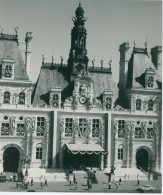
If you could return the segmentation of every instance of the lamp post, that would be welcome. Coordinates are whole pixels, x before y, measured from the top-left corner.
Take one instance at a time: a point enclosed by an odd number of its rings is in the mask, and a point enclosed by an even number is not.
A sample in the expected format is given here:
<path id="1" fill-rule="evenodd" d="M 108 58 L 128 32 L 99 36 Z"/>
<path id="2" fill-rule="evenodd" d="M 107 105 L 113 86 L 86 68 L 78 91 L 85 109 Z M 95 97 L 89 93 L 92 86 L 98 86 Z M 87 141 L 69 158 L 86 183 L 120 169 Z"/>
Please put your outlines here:
<path id="1" fill-rule="evenodd" d="M 28 170 L 30 162 L 30 160 L 28 156 L 27 155 L 24 161 L 25 165 L 25 176 L 28 176 Z"/>

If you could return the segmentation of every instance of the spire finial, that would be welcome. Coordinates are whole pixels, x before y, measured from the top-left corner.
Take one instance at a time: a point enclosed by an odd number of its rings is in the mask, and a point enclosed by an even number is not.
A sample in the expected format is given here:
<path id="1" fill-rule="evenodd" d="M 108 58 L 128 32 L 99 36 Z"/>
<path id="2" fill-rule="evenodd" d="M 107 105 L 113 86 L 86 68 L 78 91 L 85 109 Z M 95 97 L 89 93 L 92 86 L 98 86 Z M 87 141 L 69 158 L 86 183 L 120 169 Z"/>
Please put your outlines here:
<path id="1" fill-rule="evenodd" d="M 146 36 L 145 47 L 146 49 L 148 45 L 147 46 L 148 42 L 147 38 Z"/>
<path id="2" fill-rule="evenodd" d="M 109 62 L 109 71 L 111 71 L 112 61 L 112 55 L 111 58 Z"/>
<path id="3" fill-rule="evenodd" d="M 42 55 L 42 63 L 46 62 L 45 61 L 45 57 L 43 53 Z"/>
<path id="4" fill-rule="evenodd" d="M 136 47 L 136 41 L 134 39 L 133 44 L 134 42 L 134 47 Z"/>
<path id="5" fill-rule="evenodd" d="M 4 27 L 2 26 L 0 26 L 1 32 L 2 35 L 3 33 Z"/>
<path id="6" fill-rule="evenodd" d="M 15 30 L 16 35 L 18 35 L 18 27 L 16 27 Z"/>

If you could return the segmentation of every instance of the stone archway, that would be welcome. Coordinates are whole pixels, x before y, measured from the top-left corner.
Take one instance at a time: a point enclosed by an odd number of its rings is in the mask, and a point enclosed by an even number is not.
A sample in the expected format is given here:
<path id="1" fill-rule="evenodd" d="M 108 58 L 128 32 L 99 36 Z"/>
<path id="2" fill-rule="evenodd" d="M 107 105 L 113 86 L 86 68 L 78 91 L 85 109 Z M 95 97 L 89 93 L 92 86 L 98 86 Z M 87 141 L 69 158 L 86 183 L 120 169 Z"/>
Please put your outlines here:
<path id="1" fill-rule="evenodd" d="M 3 168 L 4 172 L 16 172 L 18 171 L 19 163 L 20 153 L 18 149 L 14 147 L 9 147 L 6 149 L 5 150 L 3 154 Z"/>
<path id="2" fill-rule="evenodd" d="M 153 153 L 150 148 L 149 148 L 145 146 L 141 146 L 143 147 L 139 147 L 136 151 L 135 157 L 136 161 L 136 165 L 139 169 L 140 167 L 146 171 L 147 171 L 151 172 L 153 169 L 153 163 L 154 161 L 153 156 L 154 158 Z"/>
<path id="3" fill-rule="evenodd" d="M 19 145 L 15 144 L 11 144 L 4 146 L 1 151 L 3 161 L 2 162 L 2 170 L 5 172 L 22 172 L 23 164 L 23 159 L 24 155 L 22 154 L 24 154 L 22 149 Z"/>

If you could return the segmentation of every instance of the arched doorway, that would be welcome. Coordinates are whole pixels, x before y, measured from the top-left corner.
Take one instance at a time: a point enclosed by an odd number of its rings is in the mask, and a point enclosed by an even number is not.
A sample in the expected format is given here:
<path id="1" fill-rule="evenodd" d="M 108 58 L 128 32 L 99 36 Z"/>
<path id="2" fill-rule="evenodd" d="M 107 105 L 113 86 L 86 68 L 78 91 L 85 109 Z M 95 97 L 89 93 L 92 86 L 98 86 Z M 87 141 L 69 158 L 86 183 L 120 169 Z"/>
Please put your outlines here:
<path id="1" fill-rule="evenodd" d="M 20 154 L 19 150 L 15 147 L 9 147 L 6 149 L 5 150 L 3 154 L 3 168 L 5 169 L 2 169 L 6 172 L 16 172 L 18 171 L 19 163 Z"/>
<path id="2" fill-rule="evenodd" d="M 138 150 L 136 154 L 136 163 L 137 167 L 141 167 L 142 168 L 146 171 L 150 170 L 148 169 L 149 167 L 148 168 L 149 162 L 149 155 L 147 150 L 143 148 L 142 148 Z"/>

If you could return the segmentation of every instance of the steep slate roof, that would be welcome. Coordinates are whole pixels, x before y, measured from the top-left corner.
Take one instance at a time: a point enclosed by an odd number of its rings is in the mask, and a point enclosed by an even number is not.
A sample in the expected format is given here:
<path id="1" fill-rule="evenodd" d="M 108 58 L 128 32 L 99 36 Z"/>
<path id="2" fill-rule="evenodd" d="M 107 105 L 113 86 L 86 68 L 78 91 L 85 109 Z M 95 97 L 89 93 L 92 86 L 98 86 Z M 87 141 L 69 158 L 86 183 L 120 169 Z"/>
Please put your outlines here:
<path id="1" fill-rule="evenodd" d="M 46 64 L 41 67 L 41 69 L 40 74 L 37 82 L 36 85 L 33 96 L 33 105 L 49 105 L 49 93 L 51 89 L 60 87 L 61 89 L 61 93 L 62 101 L 64 102 L 66 98 L 72 96 L 72 94 L 74 87 L 74 82 L 69 82 L 68 78 L 69 78 L 70 73 L 68 70 L 67 66 L 62 66 L 59 64 L 54 64 L 53 68 L 51 64 Z M 92 77 L 94 81 L 95 96 L 101 99 L 100 97 L 104 91 L 104 90 L 109 89 L 113 90 L 115 94 L 115 101 L 118 96 L 118 89 L 114 81 L 113 82 L 113 77 L 111 73 L 93 72 L 91 72 Z"/>
<path id="2" fill-rule="evenodd" d="M 129 88 L 145 88 L 145 72 L 147 68 L 152 68 L 156 73 L 156 81 L 155 79 L 156 84 L 156 88 L 160 88 L 161 79 L 156 69 L 148 55 L 145 49 L 139 48 L 135 48 L 135 49 L 133 52 L 128 64 L 128 74 L 127 83 L 126 87 Z"/>
<path id="3" fill-rule="evenodd" d="M 18 40 L 17 35 L 14 35 L 0 34 L 0 63 L 3 57 L 4 58 L 9 57 L 11 60 L 11 57 L 14 61 L 14 80 L 28 80 L 29 82 L 29 79 L 25 66 L 23 59 L 22 54 L 19 48 L 18 44 Z"/>
<path id="4" fill-rule="evenodd" d="M 68 87 L 69 83 L 67 79 L 66 72 L 67 74 L 67 67 L 60 67 L 56 64 L 55 63 L 53 67 L 51 64 L 46 64 L 41 67 L 40 74 L 38 80 L 36 84 L 36 87 L 34 91 L 33 104 L 36 105 L 42 105 L 44 104 L 49 105 L 49 94 L 50 90 L 56 88 L 60 87 L 63 94 L 62 97 L 64 99 L 66 98 L 64 96 L 68 95 L 71 96 L 68 94 L 66 94 L 66 92 L 70 92 L 70 90 L 66 90 Z"/>

